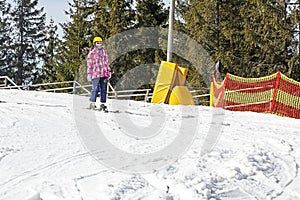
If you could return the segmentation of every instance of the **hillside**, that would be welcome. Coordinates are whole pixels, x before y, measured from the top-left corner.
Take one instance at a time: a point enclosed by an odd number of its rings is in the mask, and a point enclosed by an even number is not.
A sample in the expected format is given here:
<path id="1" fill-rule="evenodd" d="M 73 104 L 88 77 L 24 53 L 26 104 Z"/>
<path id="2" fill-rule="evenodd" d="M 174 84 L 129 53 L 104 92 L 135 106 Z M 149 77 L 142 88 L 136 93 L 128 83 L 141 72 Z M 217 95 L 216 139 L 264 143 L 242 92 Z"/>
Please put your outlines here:
<path id="1" fill-rule="evenodd" d="M 106 113 L 87 110 L 88 99 L 67 94 L 58 94 L 28 91 L 0 90 L 0 200 L 60 200 L 147 199 L 151 200 L 206 199 L 241 199 L 245 200 L 249 199 L 300 199 L 300 179 L 298 171 L 300 160 L 300 120 L 273 115 L 248 112 L 233 112 L 199 106 L 183 106 L 153 105 L 148 103 L 125 100 L 109 100 L 109 107 L 112 112 Z"/>

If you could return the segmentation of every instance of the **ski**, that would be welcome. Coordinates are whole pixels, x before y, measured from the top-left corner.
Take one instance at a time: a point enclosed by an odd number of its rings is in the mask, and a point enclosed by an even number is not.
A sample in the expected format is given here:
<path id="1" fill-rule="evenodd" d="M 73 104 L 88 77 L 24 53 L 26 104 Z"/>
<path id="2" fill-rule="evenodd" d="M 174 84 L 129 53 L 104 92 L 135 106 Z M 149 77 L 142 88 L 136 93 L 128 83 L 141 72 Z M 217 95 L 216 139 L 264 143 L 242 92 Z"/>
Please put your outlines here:
<path id="1" fill-rule="evenodd" d="M 104 110 L 99 108 L 92 109 L 88 108 L 85 108 L 88 110 L 100 112 L 107 113 L 120 113 L 120 110 L 106 110 L 108 109 Z"/>

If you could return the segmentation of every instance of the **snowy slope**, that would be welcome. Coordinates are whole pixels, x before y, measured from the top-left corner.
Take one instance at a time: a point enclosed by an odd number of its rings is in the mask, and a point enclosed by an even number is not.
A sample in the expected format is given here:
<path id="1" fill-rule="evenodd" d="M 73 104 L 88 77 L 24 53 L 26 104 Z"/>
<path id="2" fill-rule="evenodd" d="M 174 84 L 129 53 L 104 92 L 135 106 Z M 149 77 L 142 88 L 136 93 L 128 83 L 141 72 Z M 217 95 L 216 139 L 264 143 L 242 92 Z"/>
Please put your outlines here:
<path id="1" fill-rule="evenodd" d="M 233 112 L 198 106 L 192 107 L 184 106 L 153 105 L 148 103 L 120 100 L 109 101 L 110 109 L 118 112 L 103 113 L 86 110 L 88 99 L 84 97 L 73 97 L 72 95 L 10 90 L 0 90 L 0 200 L 25 200 L 29 199 L 58 200 L 68 199 L 72 200 L 121 199 L 147 199 L 151 200 L 162 199 L 239 199 L 300 199 L 300 179 L 298 173 L 300 158 L 300 120 L 280 117 L 275 115 L 246 112 Z M 100 126 L 95 129 L 95 123 Z"/>

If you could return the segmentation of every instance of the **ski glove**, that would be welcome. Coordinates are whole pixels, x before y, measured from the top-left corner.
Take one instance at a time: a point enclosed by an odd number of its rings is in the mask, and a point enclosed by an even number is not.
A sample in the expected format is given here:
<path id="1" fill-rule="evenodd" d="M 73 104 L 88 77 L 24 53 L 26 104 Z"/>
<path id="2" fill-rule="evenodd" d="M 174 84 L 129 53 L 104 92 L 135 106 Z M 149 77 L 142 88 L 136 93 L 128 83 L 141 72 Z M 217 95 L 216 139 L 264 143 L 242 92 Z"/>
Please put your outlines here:
<path id="1" fill-rule="evenodd" d="M 92 77 L 91 74 L 89 74 L 87 75 L 87 79 L 90 83 L 92 81 Z"/>

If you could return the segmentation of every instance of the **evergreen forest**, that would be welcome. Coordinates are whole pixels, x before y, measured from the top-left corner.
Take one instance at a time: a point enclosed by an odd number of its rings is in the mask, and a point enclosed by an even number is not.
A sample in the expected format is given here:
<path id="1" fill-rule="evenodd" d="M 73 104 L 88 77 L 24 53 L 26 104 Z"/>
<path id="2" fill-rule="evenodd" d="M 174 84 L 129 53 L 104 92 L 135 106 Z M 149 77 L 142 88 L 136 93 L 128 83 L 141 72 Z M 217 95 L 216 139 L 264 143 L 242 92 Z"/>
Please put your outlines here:
<path id="1" fill-rule="evenodd" d="M 69 0 L 69 9 L 64 12 L 70 20 L 59 24 L 52 19 L 47 23 L 46 14 L 43 7 L 38 7 L 38 0 L 0 0 L 0 76 L 8 76 L 18 85 L 76 80 L 82 82 L 86 82 L 86 58 L 95 36 L 103 37 L 104 42 L 114 37 L 115 49 L 124 48 L 126 41 L 116 39 L 118 34 L 145 27 L 159 27 L 163 30 L 168 28 L 169 5 L 165 5 L 163 0 Z M 175 7 L 175 24 L 174 29 L 187 35 L 201 45 L 208 53 L 214 62 L 219 62 L 219 70 L 222 77 L 228 72 L 235 75 L 245 77 L 260 77 L 269 75 L 279 71 L 300 82 L 300 36 L 299 32 L 300 20 L 300 0 L 176 0 Z M 124 53 L 110 63 L 113 73 L 111 84 L 116 85 L 124 74 L 137 66 L 142 66 L 152 62 L 159 66 L 161 61 L 167 61 L 166 49 L 154 49 L 149 47 Z M 193 87 L 205 87 L 201 75 L 196 71 L 197 66 L 175 54 L 173 61 L 181 66 L 189 68 L 189 84 Z M 145 69 L 145 73 L 150 73 L 156 76 L 158 67 L 151 69 Z M 153 79 L 145 88 L 153 87 Z M 62 29 L 62 36 L 58 35 L 58 28 Z M 155 41 L 149 41 L 160 43 L 160 37 Z M 113 56 L 115 52 L 107 52 Z M 159 33 L 147 33 L 154 35 Z M 138 72 L 135 76 L 141 76 Z"/>

